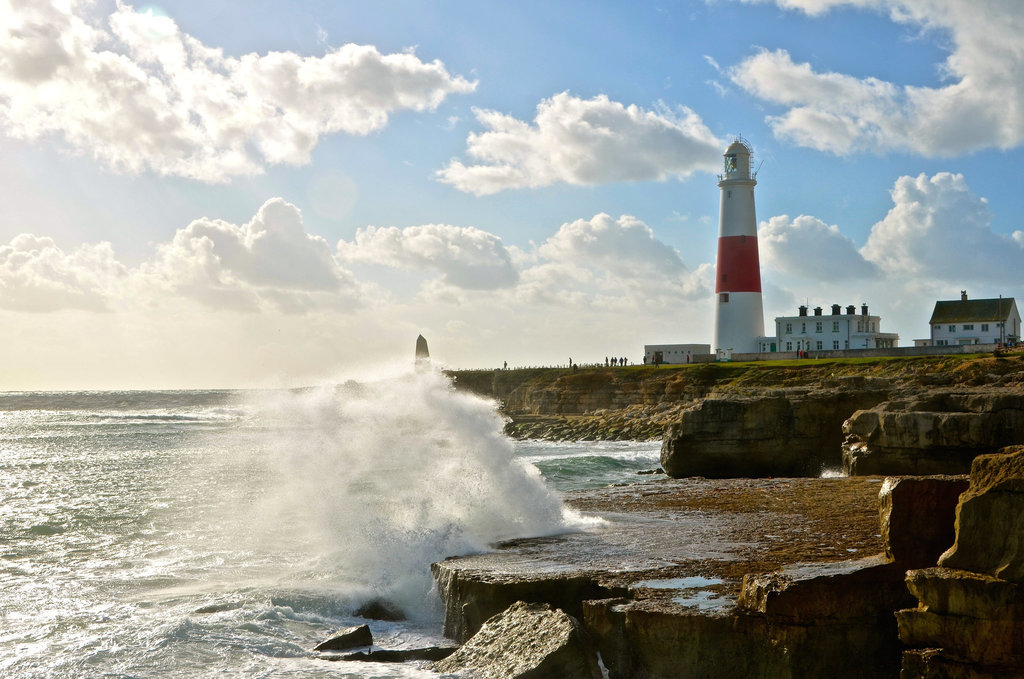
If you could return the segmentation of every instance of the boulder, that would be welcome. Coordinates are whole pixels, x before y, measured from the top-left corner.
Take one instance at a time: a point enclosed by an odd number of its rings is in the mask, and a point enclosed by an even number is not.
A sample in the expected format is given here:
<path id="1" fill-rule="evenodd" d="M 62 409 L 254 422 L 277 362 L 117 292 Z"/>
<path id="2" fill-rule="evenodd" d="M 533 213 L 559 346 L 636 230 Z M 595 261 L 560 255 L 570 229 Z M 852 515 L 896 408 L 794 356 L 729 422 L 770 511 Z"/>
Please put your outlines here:
<path id="1" fill-rule="evenodd" d="M 887 557 L 896 561 L 905 569 L 934 566 L 943 552 L 953 544 L 955 536 L 954 523 L 957 504 L 960 496 L 968 487 L 967 476 L 931 476 L 927 477 L 886 477 L 879 494 L 879 512 L 881 533 Z"/>
<path id="2" fill-rule="evenodd" d="M 912 649 L 904 652 L 902 662 L 902 670 L 899 679 L 1005 679 L 1016 676 L 1012 671 L 1008 671 L 1004 668 L 988 668 L 950 658 L 939 649 Z"/>
<path id="3" fill-rule="evenodd" d="M 601 679 L 602 675 L 598 664 L 596 650 L 588 641 L 577 620 L 562 611 L 543 604 L 517 602 L 508 609 L 488 620 L 470 640 L 448 658 L 432 664 L 431 669 L 441 673 L 471 672 L 476 679 Z"/>
<path id="4" fill-rule="evenodd" d="M 1006 580 L 1017 582 L 1024 580 L 1024 445 L 1008 449 L 1007 454 L 980 456 L 972 466 L 970 487 L 962 496 L 956 512 L 956 542 L 940 559 L 939 565 L 949 568 L 988 574 Z"/>
<path id="5" fill-rule="evenodd" d="M 336 651 L 369 646 L 373 644 L 372 634 L 368 626 L 364 624 L 341 629 L 332 636 L 314 647 L 313 651 Z"/>
<path id="6" fill-rule="evenodd" d="M 858 410 L 872 407 L 888 397 L 887 386 L 873 383 L 853 390 L 848 383 L 839 388 L 813 390 L 804 388 L 768 389 L 740 394 L 713 394 L 681 412 L 678 420 L 666 429 L 662 443 L 661 463 L 667 474 L 674 477 L 701 476 L 713 478 L 779 476 L 818 476 L 825 466 L 840 466 L 843 437 L 842 426 L 845 419 Z"/>

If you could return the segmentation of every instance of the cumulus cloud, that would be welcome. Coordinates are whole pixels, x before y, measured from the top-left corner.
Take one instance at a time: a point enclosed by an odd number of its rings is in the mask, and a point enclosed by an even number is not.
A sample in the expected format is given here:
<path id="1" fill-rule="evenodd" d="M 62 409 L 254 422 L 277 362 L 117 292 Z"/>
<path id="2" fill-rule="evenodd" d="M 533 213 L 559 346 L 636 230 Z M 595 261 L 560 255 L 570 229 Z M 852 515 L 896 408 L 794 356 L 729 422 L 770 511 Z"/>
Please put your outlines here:
<path id="1" fill-rule="evenodd" d="M 404 228 L 390 227 L 368 227 L 357 232 L 352 242 L 340 241 L 338 245 L 338 255 L 343 260 L 373 263 L 419 271 L 435 271 L 441 274 L 443 283 L 469 290 L 490 290 L 507 287 L 514 284 L 518 277 L 510 254 L 498 236 L 476 228 L 429 224 Z"/>
<path id="2" fill-rule="evenodd" d="M 537 301 L 564 302 L 567 298 L 577 305 L 603 297 L 625 300 L 638 305 L 661 304 L 671 300 L 692 299 L 708 294 L 705 267 L 691 273 L 684 263 L 678 251 L 657 239 L 648 225 L 632 216 L 624 215 L 616 219 L 602 212 L 589 219 L 579 219 L 562 225 L 556 233 L 536 249 L 537 262 L 523 273 L 524 283 L 519 292 L 523 297 Z"/>
<path id="3" fill-rule="evenodd" d="M 344 302 L 353 303 L 359 298 L 358 285 L 353 276 L 336 264 L 329 245 L 323 238 L 306 233 L 299 208 L 278 197 L 265 202 L 251 221 L 241 226 L 206 218 L 196 220 L 176 233 L 171 241 L 159 246 L 155 259 L 142 267 L 142 274 L 161 287 L 196 299 L 210 306 L 254 310 L 266 301 L 286 311 L 297 311 Z"/>
<path id="4" fill-rule="evenodd" d="M 116 291 L 126 274 L 125 268 L 117 262 L 110 243 L 83 245 L 70 253 L 65 253 L 51 238 L 22 233 L 8 244 L 0 246 L 0 308 L 22 311 L 47 312 L 65 309 L 80 309 L 92 311 L 109 311 L 108 297 Z"/>
<path id="5" fill-rule="evenodd" d="M 474 160 L 469 165 L 456 158 L 436 174 L 440 180 L 475 195 L 486 195 L 509 189 L 544 186 L 556 183 L 587 185 L 619 181 L 664 180 L 670 177 L 685 177 L 696 171 L 713 171 L 718 167 L 722 144 L 691 109 L 647 111 L 635 105 L 626 106 L 603 95 L 584 100 L 564 92 L 540 102 L 533 125 L 497 111 L 474 109 L 477 120 L 487 131 L 469 134 L 467 154 Z"/>
<path id="6" fill-rule="evenodd" d="M 762 264 L 784 273 L 797 275 L 821 281 L 828 281 L 869 277 L 877 273 L 876 268 L 859 253 L 853 241 L 841 233 L 837 225 L 829 225 L 812 216 L 801 215 L 793 219 L 786 215 L 779 215 L 761 223 L 758 230 L 759 245 Z"/>
<path id="7" fill-rule="evenodd" d="M 151 12 L 141 13 L 121 2 L 104 27 L 91 24 L 85 16 L 86 3 L 0 0 L 0 127 L 14 137 L 32 140 L 51 134 L 63 138 L 73 151 L 88 153 L 116 170 L 131 172 L 146 170 L 210 182 L 225 181 L 234 175 L 259 173 L 266 163 L 304 164 L 321 135 L 339 132 L 364 135 L 385 126 L 392 112 L 434 110 L 449 94 L 471 92 L 477 84 L 448 73 L 441 61 L 424 62 L 411 53 L 381 54 L 374 46 L 345 45 L 316 58 L 280 51 L 231 57 L 182 32 L 172 19 Z"/>
<path id="8" fill-rule="evenodd" d="M 862 151 L 905 150 L 928 156 L 954 155 L 986 148 L 1010 149 L 1024 141 L 1024 52 L 1019 47 L 1024 28 L 1024 5 L 996 0 L 980 0 L 970 3 L 929 0 L 896 0 L 884 3 L 865 0 L 775 0 L 779 6 L 817 14 L 842 5 L 887 8 L 893 21 L 949 33 L 952 50 L 943 67 L 950 84 L 939 88 L 898 85 L 875 78 L 857 78 L 839 73 L 815 71 L 808 63 L 795 63 L 786 50 L 761 51 L 730 69 L 731 80 L 755 96 L 788 109 L 782 114 L 767 118 L 777 136 L 811 148 L 841 154 Z"/>
<path id="9" fill-rule="evenodd" d="M 1005 280 L 1006 273 L 1024 270 L 1024 244 L 1018 236 L 1008 237 L 997 234 L 990 229 L 991 215 L 985 199 L 972 193 L 961 174 L 939 173 L 930 178 L 925 175 L 899 177 L 891 191 L 894 205 L 883 220 L 873 226 L 861 254 L 888 274 L 944 279 L 987 281 Z"/>

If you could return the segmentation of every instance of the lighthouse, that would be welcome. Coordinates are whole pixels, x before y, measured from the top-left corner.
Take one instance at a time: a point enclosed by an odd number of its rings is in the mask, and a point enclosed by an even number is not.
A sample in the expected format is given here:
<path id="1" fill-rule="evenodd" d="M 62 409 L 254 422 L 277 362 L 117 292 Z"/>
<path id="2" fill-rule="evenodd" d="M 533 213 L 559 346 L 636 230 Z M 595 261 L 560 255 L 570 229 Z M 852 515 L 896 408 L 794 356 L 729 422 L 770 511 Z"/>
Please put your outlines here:
<path id="1" fill-rule="evenodd" d="M 715 327 L 712 349 L 719 354 L 757 352 L 757 338 L 764 335 L 763 310 L 755 214 L 754 190 L 757 174 L 751 172 L 751 149 L 743 138 L 738 138 L 724 152 L 724 173 L 719 175 L 720 211 L 715 293 Z"/>

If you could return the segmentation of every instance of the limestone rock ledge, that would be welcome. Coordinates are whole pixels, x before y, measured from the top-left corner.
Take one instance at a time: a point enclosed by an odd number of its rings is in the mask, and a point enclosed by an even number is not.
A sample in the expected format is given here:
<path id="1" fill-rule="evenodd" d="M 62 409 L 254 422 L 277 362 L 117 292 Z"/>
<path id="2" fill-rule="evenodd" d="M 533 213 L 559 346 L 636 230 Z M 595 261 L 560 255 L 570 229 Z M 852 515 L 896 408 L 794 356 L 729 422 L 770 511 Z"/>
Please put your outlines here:
<path id="1" fill-rule="evenodd" d="M 711 478 L 774 476 L 818 476 L 825 467 L 839 467 L 843 440 L 842 423 L 855 412 L 873 407 L 889 398 L 893 384 L 885 380 L 860 380 L 826 388 L 794 388 L 757 390 L 739 394 L 712 394 L 681 412 L 679 418 L 664 431 L 660 464 L 671 477 L 701 476 Z"/>
<path id="2" fill-rule="evenodd" d="M 472 638 L 490 614 L 522 601 L 547 603 L 579 618 L 598 651 L 611 679 L 661 679 L 745 677 L 801 679 L 894 677 L 898 673 L 901 653 L 893 612 L 912 603 L 903 583 L 907 564 L 940 553 L 952 539 L 948 533 L 936 533 L 938 542 L 909 549 L 886 533 L 886 526 L 910 526 L 940 516 L 951 522 L 957 490 L 964 486 L 964 479 L 936 479 L 939 490 L 926 481 L 884 483 L 890 501 L 879 519 L 881 479 L 791 479 L 665 480 L 570 494 L 570 505 L 599 514 L 609 523 L 599 530 L 505 544 L 495 553 L 448 559 L 432 567 L 446 608 L 446 633 L 461 640 Z M 894 559 L 880 552 L 892 542 Z"/>
<path id="3" fill-rule="evenodd" d="M 959 474 L 968 472 L 976 455 L 991 453 L 1002 447 L 1024 442 L 1024 389 L 1017 387 L 942 389 L 888 402 L 852 415 L 843 426 L 843 468 L 849 474 Z"/>

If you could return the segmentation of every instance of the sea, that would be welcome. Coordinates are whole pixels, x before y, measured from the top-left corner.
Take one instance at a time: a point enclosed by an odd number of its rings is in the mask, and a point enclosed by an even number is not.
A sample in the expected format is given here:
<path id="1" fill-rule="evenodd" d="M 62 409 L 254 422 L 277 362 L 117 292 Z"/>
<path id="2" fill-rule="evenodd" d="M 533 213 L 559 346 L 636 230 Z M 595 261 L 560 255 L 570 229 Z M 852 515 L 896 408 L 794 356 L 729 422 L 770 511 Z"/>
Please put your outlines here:
<path id="1" fill-rule="evenodd" d="M 504 539 L 601 529 L 602 520 L 574 512 L 563 503 L 564 493 L 638 480 L 638 472 L 658 467 L 659 442 L 550 442 L 509 440 L 493 402 L 456 390 L 442 373 L 428 371 L 359 382 L 347 381 L 306 389 L 233 391 L 0 392 L 0 678 L 157 677 L 316 677 L 347 678 L 438 677 L 419 662 L 396 665 L 326 660 L 310 649 L 340 628 L 367 622 L 378 648 L 413 648 L 441 644 L 442 611 L 428 565 L 449 556 L 487 551 Z M 405 615 L 401 621 L 366 620 L 357 613 L 368 602 L 381 602 Z"/>

